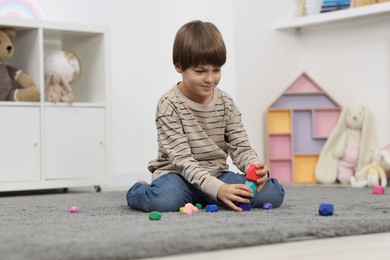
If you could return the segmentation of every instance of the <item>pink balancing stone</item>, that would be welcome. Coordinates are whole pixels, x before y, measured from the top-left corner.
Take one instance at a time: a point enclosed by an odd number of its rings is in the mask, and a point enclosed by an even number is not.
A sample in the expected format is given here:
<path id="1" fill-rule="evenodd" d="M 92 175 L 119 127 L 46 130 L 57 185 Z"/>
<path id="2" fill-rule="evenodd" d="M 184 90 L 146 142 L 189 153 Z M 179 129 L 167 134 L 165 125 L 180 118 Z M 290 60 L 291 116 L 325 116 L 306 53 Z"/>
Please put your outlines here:
<path id="1" fill-rule="evenodd" d="M 384 194 L 384 189 L 383 187 L 379 185 L 375 185 L 374 187 L 373 185 L 372 194 L 382 194 L 380 195 Z"/>
<path id="2" fill-rule="evenodd" d="M 79 213 L 79 211 L 78 207 L 74 206 L 73 205 L 70 209 L 70 213 Z"/>
<path id="3" fill-rule="evenodd" d="M 192 214 L 198 212 L 198 208 L 193 205 L 194 204 L 188 203 L 184 206 L 184 208 L 183 212 L 187 214 Z"/>

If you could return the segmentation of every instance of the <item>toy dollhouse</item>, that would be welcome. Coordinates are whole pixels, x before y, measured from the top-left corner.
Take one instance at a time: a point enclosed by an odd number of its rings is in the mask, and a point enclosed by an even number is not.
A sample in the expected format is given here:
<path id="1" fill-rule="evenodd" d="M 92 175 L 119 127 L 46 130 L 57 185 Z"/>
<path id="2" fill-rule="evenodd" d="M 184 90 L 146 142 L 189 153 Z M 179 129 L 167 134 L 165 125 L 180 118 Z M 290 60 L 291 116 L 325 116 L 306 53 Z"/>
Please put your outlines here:
<path id="1" fill-rule="evenodd" d="M 298 183 L 316 183 L 314 172 L 320 151 L 337 122 L 341 109 L 338 103 L 331 98 L 322 88 L 305 73 L 302 73 L 268 109 L 267 114 L 267 159 L 271 177 L 277 178 L 280 182 L 289 183 L 293 182 Z"/>

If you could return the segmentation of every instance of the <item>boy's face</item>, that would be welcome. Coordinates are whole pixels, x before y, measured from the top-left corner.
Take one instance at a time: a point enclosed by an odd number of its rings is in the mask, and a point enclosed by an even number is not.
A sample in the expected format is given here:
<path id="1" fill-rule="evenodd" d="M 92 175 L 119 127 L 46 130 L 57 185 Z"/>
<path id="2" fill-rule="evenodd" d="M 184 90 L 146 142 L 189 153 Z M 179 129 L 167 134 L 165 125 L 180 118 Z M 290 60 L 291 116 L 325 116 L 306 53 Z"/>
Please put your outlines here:
<path id="1" fill-rule="evenodd" d="M 210 65 L 198 65 L 200 66 L 190 67 L 183 72 L 179 66 L 175 66 L 177 72 L 182 74 L 183 81 L 178 85 L 184 95 L 191 100 L 198 103 L 203 104 L 208 104 L 212 100 L 215 87 L 217 86 L 221 78 L 221 68 Z"/>

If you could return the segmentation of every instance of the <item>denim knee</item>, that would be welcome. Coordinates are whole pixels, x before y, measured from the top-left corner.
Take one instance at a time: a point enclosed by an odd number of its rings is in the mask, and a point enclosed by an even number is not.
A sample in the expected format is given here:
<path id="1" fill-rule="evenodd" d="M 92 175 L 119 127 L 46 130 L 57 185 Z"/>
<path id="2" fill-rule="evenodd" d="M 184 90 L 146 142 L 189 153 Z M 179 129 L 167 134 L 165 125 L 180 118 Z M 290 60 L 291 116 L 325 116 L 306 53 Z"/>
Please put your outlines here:
<path id="1" fill-rule="evenodd" d="M 266 203 L 272 203 L 274 209 L 280 207 L 283 202 L 285 194 L 285 191 L 283 187 L 278 181 L 277 179 L 271 178 L 267 180 L 267 181 L 262 188 L 251 201 L 252 207 L 256 208 L 260 208 Z"/>
<path id="2" fill-rule="evenodd" d="M 180 176 L 174 173 L 169 173 L 155 180 L 150 185 L 137 183 L 127 192 L 127 198 L 128 206 L 134 209 L 142 210 L 147 212 L 154 211 L 168 212 L 173 211 L 178 211 L 180 207 L 184 206 L 185 204 L 194 200 L 194 194 L 191 190 L 188 183 Z"/>

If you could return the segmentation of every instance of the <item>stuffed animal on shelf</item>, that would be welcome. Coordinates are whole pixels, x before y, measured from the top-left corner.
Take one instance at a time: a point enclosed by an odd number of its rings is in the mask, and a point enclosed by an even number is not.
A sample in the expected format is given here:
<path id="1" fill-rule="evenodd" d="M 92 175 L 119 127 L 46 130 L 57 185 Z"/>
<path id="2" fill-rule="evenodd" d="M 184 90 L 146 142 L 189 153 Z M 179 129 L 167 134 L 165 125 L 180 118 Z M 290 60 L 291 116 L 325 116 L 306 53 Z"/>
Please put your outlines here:
<path id="1" fill-rule="evenodd" d="M 10 59 L 14 54 L 14 48 L 11 39 L 16 36 L 16 31 L 12 28 L 2 28 L 0 31 L 0 101 L 40 101 L 40 91 L 36 86 L 32 78 L 25 73 L 21 70 L 5 64 L 4 62 Z M 13 86 L 13 82 L 17 82 L 16 86 Z"/>
<path id="2" fill-rule="evenodd" d="M 371 187 L 379 185 L 383 187 L 387 187 L 387 178 L 386 173 L 384 169 L 381 165 L 382 161 L 385 160 L 385 156 L 384 158 L 380 149 L 375 150 L 373 155 L 373 159 L 371 163 L 365 166 L 353 176 L 351 178 L 351 187 L 363 187 L 367 186 Z M 390 158 L 386 155 L 387 160 Z M 382 151 L 386 153 L 388 151 Z"/>
<path id="3" fill-rule="evenodd" d="M 351 178 L 355 173 L 357 169 L 360 169 L 370 161 L 372 151 L 379 148 L 377 143 L 372 116 L 367 107 L 363 106 L 352 107 L 344 108 L 338 120 L 337 124 L 321 150 L 315 171 L 315 177 L 320 183 L 329 184 L 338 181 L 344 184 L 349 184 Z"/>
<path id="4" fill-rule="evenodd" d="M 45 89 L 47 96 L 48 101 L 56 103 L 57 102 L 65 102 L 69 104 L 73 103 L 75 100 L 71 84 L 75 82 L 79 78 L 80 74 L 80 63 L 79 59 L 74 52 L 67 49 L 57 50 L 50 53 L 45 57 L 45 70 L 46 80 Z"/>

